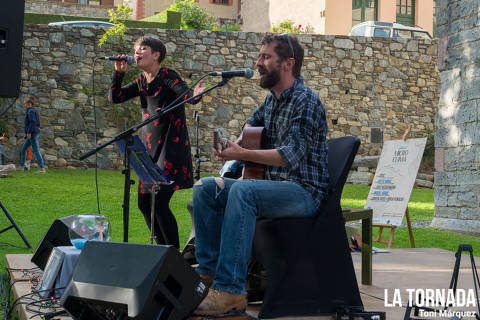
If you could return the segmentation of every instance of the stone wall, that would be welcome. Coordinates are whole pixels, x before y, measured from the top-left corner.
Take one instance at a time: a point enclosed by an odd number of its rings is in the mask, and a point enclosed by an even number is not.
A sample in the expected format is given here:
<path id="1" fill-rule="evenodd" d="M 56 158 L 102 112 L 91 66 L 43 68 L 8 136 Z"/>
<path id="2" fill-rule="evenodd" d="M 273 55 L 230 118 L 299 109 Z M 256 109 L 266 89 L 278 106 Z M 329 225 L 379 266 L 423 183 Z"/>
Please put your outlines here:
<path id="1" fill-rule="evenodd" d="M 63 2 L 54 2 L 43 0 L 25 0 L 25 12 L 34 13 L 50 14 L 61 15 L 66 15 L 95 18 L 93 17 L 102 18 L 108 18 L 108 10 L 115 8 L 112 6 L 103 6 L 83 4 Z"/>
<path id="2" fill-rule="evenodd" d="M 411 137 L 425 136 L 427 130 L 433 130 L 434 109 L 438 100 L 437 87 L 438 77 L 435 65 L 437 42 L 429 40 L 400 40 L 377 38 L 349 38 L 345 36 L 299 35 L 299 39 L 306 49 L 303 71 L 306 83 L 318 93 L 325 105 L 329 126 L 329 138 L 356 134 L 362 141 L 360 153 L 366 155 L 380 154 L 383 141 L 401 137 L 408 125 L 413 125 Z M 99 49 L 96 44 L 103 31 L 92 28 L 67 28 L 27 25 L 24 32 L 25 45 L 22 74 L 22 97 L 29 93 L 36 93 L 40 98 L 39 110 L 42 126 L 40 142 L 48 166 L 72 165 L 78 167 L 93 166 L 94 156 L 82 162 L 77 157 L 94 146 L 94 121 L 92 87 L 92 65 L 94 57 L 114 54 L 115 50 L 111 44 Z M 127 37 L 130 44 L 143 33 L 154 33 L 166 42 L 169 57 L 167 64 L 180 72 L 190 84 L 207 72 L 254 67 L 263 34 L 257 33 L 167 30 L 159 29 L 129 29 Z M 211 157 L 212 133 L 216 127 L 222 127 L 232 140 L 238 135 L 245 120 L 264 99 L 268 92 L 258 87 L 258 73 L 252 79 L 234 78 L 225 86 L 207 94 L 201 103 L 187 108 L 192 147 L 196 144 L 192 110 L 198 110 L 200 119 L 199 142 L 203 171 L 215 172 L 221 165 Z M 96 107 L 98 144 L 103 143 L 121 131 L 125 115 L 133 115 L 139 121 L 140 110 L 131 110 L 137 100 L 119 105 L 112 105 L 107 102 L 106 93 L 112 67 L 112 62 L 96 63 Z M 18 150 L 23 132 L 22 124 L 24 111 L 20 98 L 7 114 L 8 133 L 11 138 L 5 146 L 7 159 L 18 163 Z M 100 167 L 116 167 L 122 157 L 111 146 L 99 154 Z M 213 84 L 220 79 L 209 77 L 208 83 Z"/>
<path id="3" fill-rule="evenodd" d="M 463 0 L 437 0 L 437 33 L 439 37 L 439 50 L 438 69 L 440 70 L 441 86 L 437 115 L 435 120 L 437 129 L 435 135 L 436 158 L 435 191 L 435 217 L 432 222 L 432 226 L 441 228 L 466 231 L 480 234 L 480 173 L 479 169 L 480 157 L 480 112 L 480 67 L 478 63 L 480 55 L 480 38 L 479 27 L 480 21 L 477 13 L 480 9 L 479 1 Z"/>

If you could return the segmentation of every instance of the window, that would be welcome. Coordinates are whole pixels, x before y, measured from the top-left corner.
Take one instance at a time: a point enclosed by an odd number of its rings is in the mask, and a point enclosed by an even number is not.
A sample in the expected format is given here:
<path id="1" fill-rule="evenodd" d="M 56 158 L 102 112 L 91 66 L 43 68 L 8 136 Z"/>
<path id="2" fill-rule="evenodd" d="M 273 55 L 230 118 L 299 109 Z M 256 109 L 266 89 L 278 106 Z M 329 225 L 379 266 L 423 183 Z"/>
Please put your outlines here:
<path id="1" fill-rule="evenodd" d="M 412 38 L 412 32 L 408 30 L 404 30 L 394 29 L 393 37 L 398 38 Z"/>
<path id="2" fill-rule="evenodd" d="M 413 31 L 413 36 L 414 38 L 431 39 L 430 35 L 428 33 L 424 32 L 417 31 Z"/>
<path id="3" fill-rule="evenodd" d="M 228 5 L 232 5 L 232 0 L 210 0 L 210 3 L 215 4 Z"/>
<path id="4" fill-rule="evenodd" d="M 366 27 L 368 27 L 365 25 L 363 25 L 352 29 L 351 34 L 353 36 L 365 36 Z"/>
<path id="5" fill-rule="evenodd" d="M 396 22 L 405 25 L 410 26 L 414 26 L 415 24 L 415 0 L 396 0 Z"/>
<path id="6" fill-rule="evenodd" d="M 373 21 L 377 20 L 378 0 L 352 0 L 352 27 L 362 22 L 367 21 Z"/>
<path id="7" fill-rule="evenodd" d="M 373 36 L 376 37 L 390 37 L 390 28 L 374 28 L 374 32 Z"/>

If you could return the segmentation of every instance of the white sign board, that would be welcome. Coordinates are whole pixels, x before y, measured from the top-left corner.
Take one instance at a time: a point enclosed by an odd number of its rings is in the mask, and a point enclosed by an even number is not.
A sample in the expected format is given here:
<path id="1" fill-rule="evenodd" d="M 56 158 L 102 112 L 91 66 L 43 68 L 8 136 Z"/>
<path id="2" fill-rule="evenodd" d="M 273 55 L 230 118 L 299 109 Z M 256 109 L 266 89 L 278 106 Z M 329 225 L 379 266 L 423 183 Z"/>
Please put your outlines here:
<path id="1" fill-rule="evenodd" d="M 401 225 L 409 200 L 423 154 L 427 138 L 420 138 L 416 139 L 385 141 L 374 178 L 366 203 L 365 208 L 373 209 L 373 223 L 386 224 L 397 226 Z"/>

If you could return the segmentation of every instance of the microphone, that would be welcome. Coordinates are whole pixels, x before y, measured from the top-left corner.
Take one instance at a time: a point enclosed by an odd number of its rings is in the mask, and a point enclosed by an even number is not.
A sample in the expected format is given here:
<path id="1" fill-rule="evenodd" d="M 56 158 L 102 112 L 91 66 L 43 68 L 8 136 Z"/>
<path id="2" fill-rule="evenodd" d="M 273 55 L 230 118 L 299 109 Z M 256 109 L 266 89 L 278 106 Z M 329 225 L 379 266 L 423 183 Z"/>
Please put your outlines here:
<path id="1" fill-rule="evenodd" d="M 102 60 L 120 61 L 125 61 L 129 64 L 134 64 L 135 62 L 135 60 L 133 56 L 120 57 L 108 56 L 103 56 L 105 57 L 100 57 L 97 59 Z"/>
<path id="2" fill-rule="evenodd" d="M 222 71 L 220 72 L 212 72 L 208 74 L 211 76 L 221 76 L 224 78 L 239 77 L 243 77 L 250 78 L 253 76 L 254 72 L 249 68 L 241 70 Z"/>

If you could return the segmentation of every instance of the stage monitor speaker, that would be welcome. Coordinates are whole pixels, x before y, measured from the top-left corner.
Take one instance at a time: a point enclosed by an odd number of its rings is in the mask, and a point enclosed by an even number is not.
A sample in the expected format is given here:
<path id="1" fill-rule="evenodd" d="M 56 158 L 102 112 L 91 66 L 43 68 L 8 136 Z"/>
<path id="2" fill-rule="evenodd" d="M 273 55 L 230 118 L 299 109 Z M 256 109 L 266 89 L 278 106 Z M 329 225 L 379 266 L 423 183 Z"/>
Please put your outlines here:
<path id="1" fill-rule="evenodd" d="M 0 13 L 0 93 L 0 97 L 18 97 L 20 89 L 23 34 L 25 4 L 24 0 L 17 0 L 13 1 L 2 1 Z"/>
<path id="2" fill-rule="evenodd" d="M 44 235 L 37 247 L 32 257 L 31 262 L 38 266 L 43 271 L 51 254 L 53 247 L 62 246 L 70 246 L 72 245 L 70 241 L 69 234 L 70 227 L 77 216 L 78 215 L 72 215 L 60 219 L 56 219 Z"/>
<path id="3" fill-rule="evenodd" d="M 171 246 L 152 245 L 106 242 L 88 241 L 82 251 L 78 259 L 69 284 L 61 298 L 60 302 L 67 311 L 77 320 L 136 319 L 177 320 L 184 319 L 191 314 L 204 298 L 208 292 L 208 288 L 201 282 L 199 277 L 193 269 L 181 256 L 177 249 Z"/>

